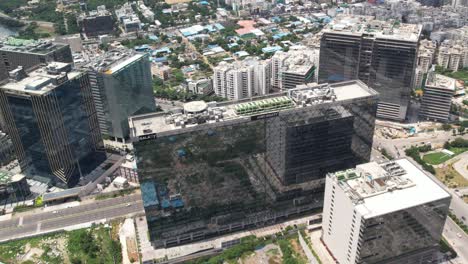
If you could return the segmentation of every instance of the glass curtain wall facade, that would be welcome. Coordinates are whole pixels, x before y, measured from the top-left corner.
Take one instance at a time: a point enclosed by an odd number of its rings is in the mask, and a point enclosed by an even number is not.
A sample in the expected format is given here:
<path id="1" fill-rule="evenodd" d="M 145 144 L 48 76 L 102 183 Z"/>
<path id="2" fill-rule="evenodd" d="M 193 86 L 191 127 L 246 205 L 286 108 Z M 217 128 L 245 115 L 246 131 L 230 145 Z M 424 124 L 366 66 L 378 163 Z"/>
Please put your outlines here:
<path id="1" fill-rule="evenodd" d="M 22 94 L 16 94 L 0 91 L 0 105 L 6 118 L 8 135 L 11 135 L 14 147 L 22 169 L 41 176 L 49 177 L 53 184 L 63 187 L 71 187 L 77 184 L 81 176 L 90 172 L 106 158 L 100 133 L 88 78 L 86 73 L 63 83 L 48 93 L 40 95 Z"/>
<path id="2" fill-rule="evenodd" d="M 343 168 L 348 168 L 369 160 L 370 156 L 378 96 L 374 94 L 363 98 L 317 105 L 311 107 L 299 108 L 218 123 L 200 124 L 194 127 L 163 132 L 152 138 L 141 139 L 134 143 L 139 178 L 142 188 L 143 201 L 148 221 L 151 239 L 155 247 L 169 247 L 245 229 L 271 224 L 312 212 L 322 206 L 325 173 Z"/>
<path id="3" fill-rule="evenodd" d="M 359 258 L 356 263 L 367 264 L 375 263 L 396 264 L 404 264 L 433 263 L 434 255 L 438 252 L 440 239 L 448 212 L 451 198 L 447 198 L 426 204 L 406 209 L 369 219 L 363 219 L 360 232 L 362 235 L 359 242 L 360 246 Z"/>
<path id="4" fill-rule="evenodd" d="M 93 72 L 90 73 L 91 77 L 92 87 L 95 97 L 95 102 L 98 112 L 99 121 L 102 133 L 108 136 L 123 139 L 127 139 L 129 135 L 128 117 L 134 115 L 147 113 L 156 111 L 156 106 L 153 93 L 151 70 L 150 62 L 146 53 L 138 59 L 132 61 L 117 71 Z"/>
<path id="5" fill-rule="evenodd" d="M 410 98 L 412 80 L 416 63 L 416 59 L 418 43 L 404 40 L 386 39 L 376 38 L 369 34 L 356 35 L 333 33 L 324 33 L 321 40 L 320 56 L 319 79 L 319 83 L 332 83 L 356 79 L 359 79 L 380 93 L 380 101 L 377 117 L 399 120 L 405 120 Z"/>

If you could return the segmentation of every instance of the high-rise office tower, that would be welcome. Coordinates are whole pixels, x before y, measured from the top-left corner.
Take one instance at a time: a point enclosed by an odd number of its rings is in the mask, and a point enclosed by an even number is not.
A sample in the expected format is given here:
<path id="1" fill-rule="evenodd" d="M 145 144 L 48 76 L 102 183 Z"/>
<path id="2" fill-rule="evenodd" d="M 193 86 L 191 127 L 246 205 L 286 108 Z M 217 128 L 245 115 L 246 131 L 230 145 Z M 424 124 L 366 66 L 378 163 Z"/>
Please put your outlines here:
<path id="1" fill-rule="evenodd" d="M 175 109 L 168 113 L 153 113 L 129 118 L 144 206 L 149 224 L 151 238 L 156 247 L 166 247 L 262 225 L 270 224 L 308 213 L 322 206 L 324 179 L 327 172 L 350 168 L 370 158 L 378 94 L 359 81 L 351 81 L 342 83 L 304 86 L 281 93 L 265 95 L 246 100 L 219 103 L 198 101 L 186 104 L 183 109 Z"/>
<path id="2" fill-rule="evenodd" d="M 102 134 L 124 142 L 129 137 L 128 116 L 147 113 L 156 111 L 156 106 L 153 94 L 151 67 L 147 54 L 139 53 L 135 53 L 123 50 L 114 50 L 95 58 L 85 66 L 79 67 L 84 71 L 88 72 L 91 86 L 96 107 L 99 124 Z"/>
<path id="3" fill-rule="evenodd" d="M 320 49 L 319 82 L 328 83 L 348 80 L 359 79 L 380 93 L 380 99 L 377 117 L 396 120 L 405 120 L 407 112 L 416 64 L 419 37 L 421 32 L 421 25 L 403 24 L 396 22 L 380 21 L 368 16 L 355 16 L 339 15 L 323 29 Z"/>
<path id="4" fill-rule="evenodd" d="M 261 61 L 255 58 L 248 58 L 244 60 L 231 63 L 222 62 L 212 70 L 214 71 L 213 78 L 213 89 L 216 95 L 231 100 L 237 100 L 254 96 L 268 94 L 271 87 L 270 82 L 271 63 L 270 60 Z"/>
<path id="5" fill-rule="evenodd" d="M 310 47 L 300 46 L 292 46 L 288 52 L 277 51 L 271 59 L 272 63 L 271 72 L 272 84 L 273 88 L 280 90 L 286 90 L 294 88 L 298 85 L 312 82 L 316 82 L 316 69 L 318 62 L 318 54 L 314 49 L 310 49 Z"/>
<path id="6" fill-rule="evenodd" d="M 7 79 L 9 77 L 8 73 L 20 66 L 27 70 L 38 65 L 54 61 L 68 63 L 73 63 L 73 59 L 69 45 L 61 43 L 55 43 L 50 41 L 38 40 L 40 41 L 32 40 L 23 40 L 10 37 L 4 40 L 0 41 L 0 81 Z"/>
<path id="7" fill-rule="evenodd" d="M 354 169 L 329 174 L 326 178 L 325 196 L 322 227 L 322 240 L 335 259 L 341 264 L 360 263 L 416 264 L 423 263 L 433 263 L 434 256 L 438 251 L 439 243 L 449 208 L 451 198 L 449 194 L 408 160 L 403 159 L 379 165 L 374 162 L 359 165 Z"/>
<path id="8" fill-rule="evenodd" d="M 22 169 L 27 175 L 37 175 L 49 178 L 52 184 L 62 187 L 70 187 L 76 185 L 82 176 L 90 172 L 106 158 L 100 133 L 88 75 L 82 72 L 72 71 L 70 64 L 55 62 L 27 73 L 21 70 L 11 71 L 11 81 L 0 86 L 0 106 L 6 122 L 6 131 L 12 140 L 16 155 Z"/>
<path id="9" fill-rule="evenodd" d="M 430 120 L 441 122 L 445 122 L 449 121 L 450 111 L 453 97 L 455 93 L 456 89 L 456 80 L 452 78 L 443 75 L 437 74 L 433 70 L 428 73 L 419 113 L 421 119 Z"/>

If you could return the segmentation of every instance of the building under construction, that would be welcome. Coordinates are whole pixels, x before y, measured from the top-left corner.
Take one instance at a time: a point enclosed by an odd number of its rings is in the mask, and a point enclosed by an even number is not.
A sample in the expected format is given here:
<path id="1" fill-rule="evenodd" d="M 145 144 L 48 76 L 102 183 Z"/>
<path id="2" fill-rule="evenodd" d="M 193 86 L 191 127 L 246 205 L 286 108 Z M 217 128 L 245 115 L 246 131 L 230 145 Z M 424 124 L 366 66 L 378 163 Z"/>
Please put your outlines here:
<path id="1" fill-rule="evenodd" d="M 313 212 L 322 206 L 325 175 L 330 172 L 350 168 L 360 163 L 369 161 L 378 99 L 378 94 L 360 81 L 350 81 L 341 83 L 299 86 L 286 92 L 232 102 L 219 103 L 198 101 L 185 104 L 183 108 L 163 113 L 152 113 L 128 118 L 134 145 L 141 189 L 151 237 L 155 247 L 169 247 L 245 229 L 272 224 Z"/>

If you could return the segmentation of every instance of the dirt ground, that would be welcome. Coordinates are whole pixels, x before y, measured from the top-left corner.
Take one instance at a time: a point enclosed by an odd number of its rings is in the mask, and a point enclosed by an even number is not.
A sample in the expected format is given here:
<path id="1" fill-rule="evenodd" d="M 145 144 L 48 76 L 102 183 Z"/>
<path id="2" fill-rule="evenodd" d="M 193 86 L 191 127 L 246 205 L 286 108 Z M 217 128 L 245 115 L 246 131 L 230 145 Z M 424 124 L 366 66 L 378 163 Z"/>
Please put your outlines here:
<path id="1" fill-rule="evenodd" d="M 273 244 L 269 244 L 267 245 L 261 249 L 257 250 L 252 254 L 240 260 L 239 261 L 240 264 L 280 264 L 282 261 L 282 253 L 278 245 Z"/>

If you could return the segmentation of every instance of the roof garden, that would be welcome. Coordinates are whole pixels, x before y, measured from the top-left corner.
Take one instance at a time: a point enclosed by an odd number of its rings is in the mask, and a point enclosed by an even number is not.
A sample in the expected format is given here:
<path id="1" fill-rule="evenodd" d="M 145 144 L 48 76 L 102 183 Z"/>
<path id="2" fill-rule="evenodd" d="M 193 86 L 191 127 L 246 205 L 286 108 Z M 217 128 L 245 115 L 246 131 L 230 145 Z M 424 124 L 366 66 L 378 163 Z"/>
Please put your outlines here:
<path id="1" fill-rule="evenodd" d="M 273 98 L 257 101 L 238 104 L 240 105 L 235 106 L 235 110 L 236 114 L 241 115 L 248 115 L 255 114 L 288 108 L 290 108 L 294 106 L 293 102 L 290 98 L 286 96 L 281 97 Z"/>

